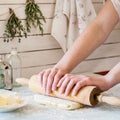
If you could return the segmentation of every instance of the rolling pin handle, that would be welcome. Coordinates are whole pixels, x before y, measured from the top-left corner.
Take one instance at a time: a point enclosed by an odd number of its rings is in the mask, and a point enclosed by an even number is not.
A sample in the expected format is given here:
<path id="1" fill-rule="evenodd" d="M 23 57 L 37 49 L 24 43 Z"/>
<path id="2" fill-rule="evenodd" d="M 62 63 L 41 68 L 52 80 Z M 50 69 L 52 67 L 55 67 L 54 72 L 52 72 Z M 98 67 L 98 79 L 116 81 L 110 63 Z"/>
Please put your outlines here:
<path id="1" fill-rule="evenodd" d="M 25 78 L 16 78 L 16 82 L 21 85 L 27 85 L 28 87 L 29 79 Z"/>
<path id="2" fill-rule="evenodd" d="M 108 96 L 100 95 L 97 97 L 99 102 L 103 102 L 108 104 L 116 106 L 120 106 L 120 98 Z"/>

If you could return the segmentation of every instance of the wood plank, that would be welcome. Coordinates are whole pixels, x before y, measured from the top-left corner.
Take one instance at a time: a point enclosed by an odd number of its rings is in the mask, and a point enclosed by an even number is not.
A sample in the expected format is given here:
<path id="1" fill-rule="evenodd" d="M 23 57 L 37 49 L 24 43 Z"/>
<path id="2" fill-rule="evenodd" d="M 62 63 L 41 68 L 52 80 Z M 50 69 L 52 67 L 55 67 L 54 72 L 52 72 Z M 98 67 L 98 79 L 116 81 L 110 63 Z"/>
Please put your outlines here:
<path id="1" fill-rule="evenodd" d="M 117 44 L 109 44 L 103 45 L 101 46 L 92 53 L 87 59 L 87 60 L 92 59 L 98 59 L 99 57 L 99 59 L 108 57 L 119 56 L 120 54 L 120 43 L 115 43 Z"/>
<path id="2" fill-rule="evenodd" d="M 12 0 L 0 0 L 0 4 L 23 4 L 27 1 L 25 0 L 14 0 L 16 1 Z M 35 0 L 36 3 L 55 3 L 57 1 L 55 0 Z"/>
<path id="3" fill-rule="evenodd" d="M 48 64 L 54 64 L 58 62 L 62 57 L 64 54 L 62 50 L 60 49 L 54 49 L 52 50 L 53 49 L 49 50 L 35 51 L 34 51 L 19 53 L 20 56 L 22 60 L 22 67 L 38 66 L 43 65 L 41 66 Z M 119 54 L 120 48 L 120 42 L 119 44 L 115 44 L 114 46 L 110 44 L 101 46 L 101 48 L 96 51 L 87 58 L 86 61 L 93 61 L 97 59 L 102 59 L 114 57 L 120 56 L 120 52 Z"/>
<path id="4" fill-rule="evenodd" d="M 2 10 L 0 13 L 0 20 L 4 20 L 8 19 L 9 15 L 9 8 L 12 8 L 16 14 L 20 19 L 25 19 L 26 18 L 25 11 L 25 5 L 19 4 L 21 5 L 17 4 L 19 5 L 14 4 L 12 5 L 0 5 L 0 9 Z M 55 4 L 51 4 L 47 3 L 49 4 L 38 4 L 43 14 L 46 18 L 52 18 L 54 15 L 54 10 Z"/>
<path id="5" fill-rule="evenodd" d="M 93 3 L 103 3 L 103 0 L 92 0 Z"/>
<path id="6" fill-rule="evenodd" d="M 101 9 L 103 6 L 104 5 L 100 2 L 101 3 L 96 3 L 96 1 L 93 5 L 97 14 L 98 14 Z"/>
<path id="7" fill-rule="evenodd" d="M 120 29 L 116 29 L 112 31 L 108 38 L 108 39 L 104 42 L 108 44 L 111 43 L 116 43 L 120 42 L 120 38 L 119 40 L 120 34 Z"/>
<path id="8" fill-rule="evenodd" d="M 23 4 L 3 4 L 5 5 L 1 4 L 0 5 L 0 9 L 2 9 L 2 10 L 0 14 L 0 20 L 4 20 L 8 19 L 9 15 L 9 8 L 15 9 L 14 10 L 17 16 L 21 19 L 25 19 L 26 18 L 25 15 L 25 11 L 24 13 L 25 9 L 25 5 Z M 46 18 L 52 18 L 54 16 L 55 4 L 53 3 L 54 4 L 46 3 L 47 4 L 41 3 L 43 4 L 38 4 L 43 13 Z M 97 13 L 98 13 L 98 11 L 102 8 L 103 4 L 99 3 L 98 5 L 98 3 L 94 3 L 94 6 Z"/>
<path id="9" fill-rule="evenodd" d="M 52 23 L 52 19 L 47 19 L 47 23 L 43 23 L 44 25 L 44 32 L 46 33 L 50 33 L 51 31 Z M 3 33 L 5 28 L 6 21 L 1 21 L 0 23 L 1 29 L 2 27 L 0 34 L 1 37 Z M 52 18 L 54 13 L 53 10 L 54 12 L 54 7 L 52 7 L 52 9 L 48 6 L 47 8 L 49 8 L 49 12 L 48 13 L 48 9 L 46 10 L 47 9 L 42 9 L 46 11 L 45 13 L 47 14 L 50 13 L 53 15 L 51 16 Z M 23 9 L 19 9 L 21 10 L 16 11 L 16 14 L 20 16 L 26 16 L 22 14 L 24 13 Z M 40 34 L 39 29 L 36 29 L 32 28 L 31 33 L 33 33 Z M 95 4 L 96 8 L 96 9 L 100 10 L 98 9 L 100 5 L 99 4 Z M 119 23 L 116 27 L 117 30 L 120 26 L 120 25 Z M 4 8 L 7 8 L 3 6 L 2 5 L 3 9 L 2 11 L 4 11 Z M 2 16 L 1 15 L 2 18 L 0 18 L 1 19 L 3 19 L 3 18 L 6 19 Z M 8 19 L 8 14 L 7 17 Z M 24 25 L 24 20 L 23 23 Z M 15 4 L 14 6 L 16 6 Z M 45 8 L 45 6 L 43 7 Z M 22 15 L 19 15 L 20 14 Z"/>
<path id="10" fill-rule="evenodd" d="M 8 8 L 12 7 L 13 9 L 17 8 L 19 8 L 15 10 L 15 12 L 20 19 L 25 19 L 24 9 L 24 5 L 19 5 L 20 3 L 24 3 L 25 1 L 26 0 L 20 1 L 13 1 L 9 0 L 7 1 L 0 1 L 0 9 L 2 9 L 2 12 L 0 14 L 0 20 L 4 20 L 8 18 L 9 14 L 8 16 Z M 37 2 L 39 1 L 39 3 L 43 3 L 39 5 L 43 13 L 46 18 L 52 18 L 54 15 L 55 4 L 49 4 L 51 3 L 55 3 L 55 0 L 43 1 L 45 0 L 39 0 L 35 2 Z M 99 12 L 103 5 L 102 0 L 98 1 L 100 0 L 95 1 L 97 0 L 93 0 L 93 2 L 95 9 L 97 13 Z M 116 27 L 116 28 L 120 28 L 120 21 L 119 23 Z M 12 3 L 14 5 L 11 5 Z M 6 14 L 4 15 L 1 14 Z M 4 2 L 4 6 L 3 4 Z M 9 3 L 10 5 L 8 5 Z M 17 3 L 19 4 L 16 4 Z M 45 3 L 47 4 L 44 4 Z M 44 9 L 45 8 L 47 9 Z"/>
<path id="11" fill-rule="evenodd" d="M 27 1 L 25 0 L 16 1 L 10 0 L 0 0 L 0 4 L 15 4 L 20 3 L 18 4 L 22 3 L 25 3 Z M 55 0 L 35 0 L 37 4 L 38 3 L 55 3 L 57 1 Z M 102 3 L 104 1 L 102 0 L 92 0 L 93 3 Z"/>
<path id="12" fill-rule="evenodd" d="M 94 60 L 84 61 L 73 70 L 73 73 L 77 73 L 92 72 L 97 72 L 104 71 L 108 71 L 114 67 L 119 61 L 120 63 L 120 56 L 116 57 L 110 57 L 102 59 L 98 59 Z"/>
<path id="13" fill-rule="evenodd" d="M 120 57 L 115 57 L 113 58 L 101 59 L 97 60 L 99 59 L 92 61 L 84 61 L 73 70 L 72 73 L 77 74 L 88 72 L 92 73 L 93 72 L 107 71 L 111 69 L 119 62 L 120 58 Z M 22 76 L 25 77 L 30 78 L 33 74 L 37 74 L 41 71 L 45 69 L 50 68 L 54 66 L 54 64 L 52 64 L 50 65 L 41 66 L 31 67 L 23 68 L 22 71 Z"/>
<path id="14" fill-rule="evenodd" d="M 0 53 L 6 53 L 10 52 L 11 48 L 13 47 L 17 47 L 19 52 L 31 51 L 34 50 L 32 51 L 37 50 L 43 50 L 47 49 L 60 48 L 60 47 L 56 40 L 50 35 L 45 35 L 43 36 L 28 36 L 27 40 L 26 38 L 24 38 L 22 39 L 20 44 L 19 42 L 18 44 L 17 40 L 11 41 L 13 42 L 5 43 L 4 44 L 2 37 L 0 40 Z M 101 51 L 101 49 L 105 49 L 106 48 L 106 50 L 105 50 L 106 52 L 109 48 L 110 50 L 110 46 L 111 46 L 112 49 L 112 45 L 112 43 L 116 43 L 117 44 L 113 44 L 113 47 L 116 52 L 118 48 L 118 52 L 119 52 L 119 46 L 120 42 L 119 37 L 120 30 L 114 30 L 110 36 L 109 36 L 108 40 L 104 43 L 104 48 L 103 46 L 98 49 L 97 51 Z M 107 48 L 106 45 L 106 44 L 110 44 L 111 44 L 111 45 L 107 45 L 109 46 Z M 117 51 L 116 53 L 118 54 Z M 116 47 L 117 45 L 118 47 Z M 95 54 L 94 56 L 96 56 Z M 97 52 L 96 53 L 97 55 Z"/>
<path id="15" fill-rule="evenodd" d="M 54 66 L 54 63 L 53 65 L 49 65 L 41 66 L 33 67 L 23 68 L 22 71 L 22 77 L 25 77 L 29 79 L 32 75 L 37 74 L 41 73 L 39 72 L 48 68 L 50 68 Z"/>
<path id="16" fill-rule="evenodd" d="M 46 23 L 43 23 L 43 27 L 44 33 L 42 34 L 46 34 L 51 33 L 52 21 L 52 19 L 46 19 Z M 0 21 L 0 26 L 1 28 L 0 33 L 0 37 L 3 37 L 3 34 L 5 30 L 6 21 Z M 41 33 L 38 27 L 37 28 L 31 27 L 31 32 L 27 34 L 30 35 L 32 34 L 33 35 L 39 34 L 40 36 Z M 23 19 L 22 22 L 25 28 L 25 22 Z"/>
<path id="17" fill-rule="evenodd" d="M 53 49 L 58 48 L 56 49 L 60 48 L 60 47 L 56 40 L 50 35 L 46 35 L 42 36 L 28 36 L 27 40 L 26 38 L 22 38 L 21 43 L 17 43 L 19 42 L 16 40 L 13 41 L 8 43 L 3 42 L 3 40 L 1 37 L 0 42 L 0 54 L 5 54 L 10 52 L 11 50 L 11 48 L 15 47 L 17 48 L 19 52 L 24 52 L 33 51 L 44 50 Z"/>
<path id="18" fill-rule="evenodd" d="M 22 62 L 22 67 L 37 66 L 51 64 L 57 63 L 63 55 L 64 54 L 62 50 L 60 49 L 55 49 L 51 50 L 39 51 L 32 52 L 28 52 L 22 53 L 19 54 L 21 58 Z"/>
<path id="19" fill-rule="evenodd" d="M 108 38 L 106 42 L 105 40 L 105 43 L 113 43 L 120 42 L 119 37 L 120 29 L 115 29 L 115 31 L 114 29 Z M 51 33 L 52 19 L 47 19 L 47 21 L 44 25 L 43 27 L 44 29 L 44 34 L 48 34 L 49 33 L 50 34 Z M 37 35 L 38 34 L 39 36 L 40 32 L 38 28 L 37 29 L 33 28 L 31 29 L 31 33 L 28 33 L 28 35 Z M 4 32 L 5 26 L 5 21 L 1 21 L 0 23 L 1 29 L 0 36 L 2 36 Z M 1 38 L 0 41 L 2 40 Z"/>

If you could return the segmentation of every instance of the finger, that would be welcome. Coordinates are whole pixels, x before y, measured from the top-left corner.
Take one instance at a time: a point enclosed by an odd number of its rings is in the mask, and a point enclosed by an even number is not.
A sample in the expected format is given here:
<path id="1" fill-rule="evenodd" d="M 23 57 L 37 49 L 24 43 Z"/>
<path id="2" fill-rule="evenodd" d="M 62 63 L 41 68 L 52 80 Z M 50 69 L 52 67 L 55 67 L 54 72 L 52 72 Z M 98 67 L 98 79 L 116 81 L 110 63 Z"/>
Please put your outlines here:
<path id="1" fill-rule="evenodd" d="M 57 89 L 58 85 L 57 87 L 58 83 L 63 75 L 60 71 L 55 75 L 55 77 L 53 82 L 52 89 L 53 91 Z"/>
<path id="2" fill-rule="evenodd" d="M 73 89 L 72 93 L 72 97 L 73 96 L 77 95 L 78 92 L 82 86 L 81 83 L 81 81 L 79 81 L 75 86 Z"/>
<path id="3" fill-rule="evenodd" d="M 43 75 L 43 87 L 45 93 L 46 91 L 46 89 L 48 77 L 50 73 L 50 70 L 46 70 Z"/>
<path id="4" fill-rule="evenodd" d="M 57 87 L 60 87 L 65 79 L 68 78 L 73 78 L 71 77 L 72 75 L 71 74 L 67 74 L 63 76 L 60 80 L 57 85 Z"/>
<path id="5" fill-rule="evenodd" d="M 66 88 L 65 92 L 65 96 L 68 96 L 70 92 L 71 92 L 77 81 L 76 79 L 71 79 Z"/>
<path id="6" fill-rule="evenodd" d="M 57 87 L 60 87 L 62 84 L 65 78 L 63 78 L 65 77 L 61 78 L 57 85 Z"/>
<path id="7" fill-rule="evenodd" d="M 86 80 L 86 78 L 82 80 L 77 83 L 73 90 L 72 96 L 73 95 L 74 96 L 78 93 L 79 89 L 87 85 Z"/>
<path id="8" fill-rule="evenodd" d="M 38 79 L 40 82 L 41 88 L 43 85 L 43 77 L 44 71 L 43 71 L 39 73 L 38 78 Z"/>
<path id="9" fill-rule="evenodd" d="M 67 86 L 70 80 L 71 79 L 68 78 L 64 79 L 64 80 L 61 86 L 59 91 L 61 95 L 62 94 L 64 93 Z"/>
<path id="10" fill-rule="evenodd" d="M 53 69 L 49 75 L 48 77 L 47 86 L 46 90 L 48 94 L 51 93 L 52 89 L 52 85 L 54 80 L 54 76 L 56 75 L 57 71 L 56 69 Z"/>

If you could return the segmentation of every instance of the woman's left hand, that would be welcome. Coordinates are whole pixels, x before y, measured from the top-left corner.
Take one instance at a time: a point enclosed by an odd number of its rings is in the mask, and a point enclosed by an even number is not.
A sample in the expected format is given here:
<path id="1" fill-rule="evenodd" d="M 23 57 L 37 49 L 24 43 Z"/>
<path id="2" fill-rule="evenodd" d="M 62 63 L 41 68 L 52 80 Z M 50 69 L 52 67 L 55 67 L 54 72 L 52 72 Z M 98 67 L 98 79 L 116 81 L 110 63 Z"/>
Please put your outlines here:
<path id="1" fill-rule="evenodd" d="M 66 96 L 69 95 L 70 92 L 72 91 L 71 95 L 77 95 L 77 94 L 80 89 L 81 88 L 85 86 L 94 85 L 98 87 L 103 91 L 108 90 L 110 85 L 109 82 L 110 81 L 106 79 L 105 76 L 98 76 L 96 77 L 94 76 L 80 75 L 66 74 L 59 82 L 57 86 L 59 89 L 59 91 L 61 94 L 65 94 Z"/>

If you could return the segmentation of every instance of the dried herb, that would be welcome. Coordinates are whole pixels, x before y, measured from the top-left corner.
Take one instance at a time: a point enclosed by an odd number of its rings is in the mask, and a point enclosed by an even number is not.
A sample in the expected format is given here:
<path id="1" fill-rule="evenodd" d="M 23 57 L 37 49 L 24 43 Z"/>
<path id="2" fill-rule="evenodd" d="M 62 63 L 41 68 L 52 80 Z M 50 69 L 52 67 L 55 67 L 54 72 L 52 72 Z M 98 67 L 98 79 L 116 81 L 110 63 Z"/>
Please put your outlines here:
<path id="1" fill-rule="evenodd" d="M 43 36 L 43 26 L 42 21 L 45 22 L 46 22 L 45 18 L 42 13 L 39 7 L 35 2 L 34 0 L 26 0 L 26 6 L 25 10 L 26 18 L 26 27 L 28 32 L 30 32 L 31 26 L 32 24 L 35 28 L 38 27 L 39 27 L 39 29 Z"/>
<path id="2" fill-rule="evenodd" d="M 10 15 L 10 16 L 7 22 L 5 30 L 3 35 L 4 39 L 4 42 L 8 42 L 11 41 L 16 37 L 18 37 L 19 43 L 21 39 L 21 37 L 25 36 L 23 37 L 27 37 L 27 34 L 23 25 L 22 24 L 21 20 L 17 17 L 13 10 L 11 8 L 9 9 Z"/>

